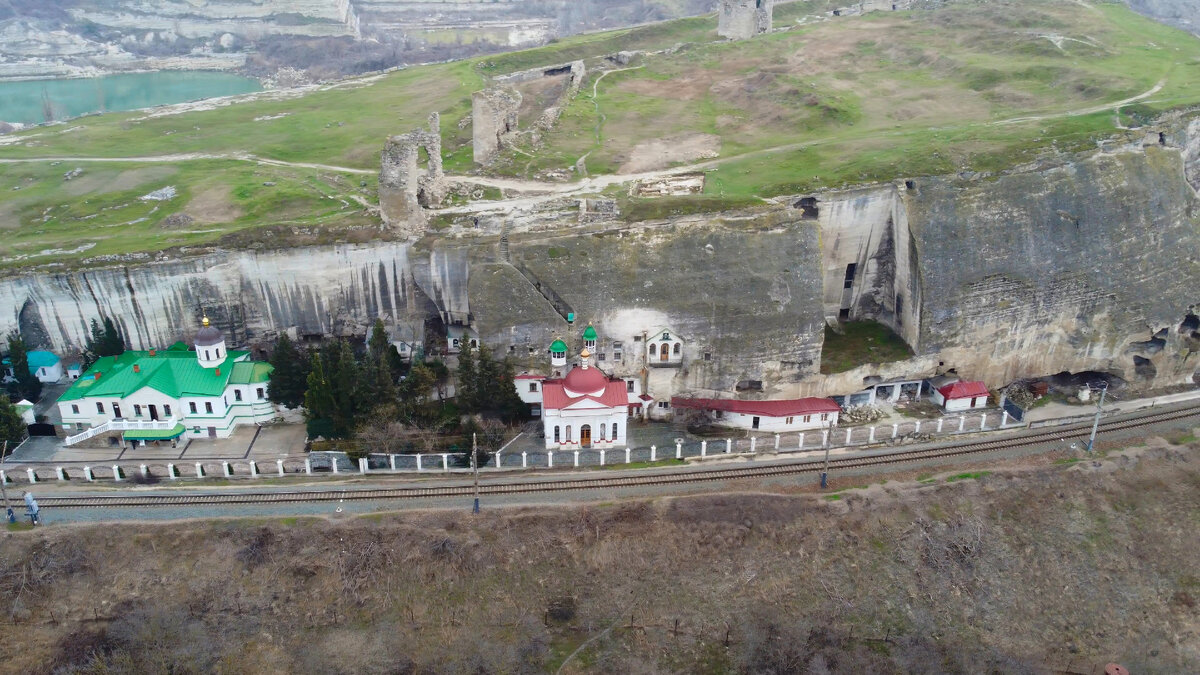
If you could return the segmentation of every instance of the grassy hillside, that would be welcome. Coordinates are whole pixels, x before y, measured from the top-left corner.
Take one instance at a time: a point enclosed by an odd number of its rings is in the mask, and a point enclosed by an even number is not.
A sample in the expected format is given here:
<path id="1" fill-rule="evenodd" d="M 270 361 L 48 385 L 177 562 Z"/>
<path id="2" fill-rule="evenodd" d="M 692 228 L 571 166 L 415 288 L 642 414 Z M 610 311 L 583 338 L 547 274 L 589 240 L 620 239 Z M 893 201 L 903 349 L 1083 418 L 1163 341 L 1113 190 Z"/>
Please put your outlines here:
<path id="1" fill-rule="evenodd" d="M 17 234 L 0 242 L 0 267 L 213 242 L 231 231 L 266 225 L 359 225 L 372 219 L 340 204 L 373 197 L 373 173 L 385 136 L 423 126 L 430 111 L 441 112 L 447 171 L 471 173 L 470 96 L 489 76 L 576 59 L 588 60 L 590 76 L 542 147 L 520 147 L 489 171 L 501 175 L 536 178 L 542 170 L 569 168 L 584 156 L 589 174 L 628 173 L 696 163 L 709 172 L 703 208 L 861 181 L 1010 167 L 1048 150 L 1082 150 L 1115 131 L 1112 103 L 1155 91 L 1135 104 L 1144 115 L 1200 102 L 1200 39 L 1150 21 L 1117 4 L 1081 4 L 1064 0 L 1013 0 L 1003 3 L 954 3 L 932 11 L 882 12 L 860 17 L 817 18 L 830 3 L 818 1 L 779 5 L 775 33 L 736 43 L 716 40 L 714 15 L 564 39 L 546 47 L 467 61 L 418 67 L 289 98 L 269 98 L 212 109 L 152 117 L 140 112 L 95 116 L 6 137 L 0 159 L 34 159 L 34 164 L 0 165 L 0 226 Z M 60 177 L 73 163 L 51 165 L 50 158 L 96 157 L 124 159 L 120 165 L 84 163 L 84 182 L 66 183 Z M 257 166 L 228 159 L 248 154 L 275 161 L 329 165 L 362 172 Z M 131 200 L 166 184 L 177 185 L 179 198 L 157 209 Z M 648 51 L 623 70 L 601 57 L 621 50 Z M 181 212 L 206 226 L 173 230 L 162 222 Z M 148 163 L 139 157 L 191 154 L 169 163 Z"/>
<path id="2" fill-rule="evenodd" d="M 1147 450 L 1138 460 L 1048 464 L 1039 470 L 929 473 L 858 489 L 854 480 L 835 476 L 831 495 L 788 494 L 797 488 L 777 483 L 767 492 L 717 494 L 567 508 L 545 505 L 520 511 L 489 507 L 479 517 L 462 510 L 335 519 L 309 518 L 124 525 L 54 525 L 8 535 L 0 552 L 0 606 L 9 625 L 0 655 L 10 672 L 111 673 L 700 673 L 1093 673 L 1112 660 L 1137 673 L 1194 673 L 1200 564 L 1195 553 L 1195 525 L 1200 515 L 1200 472 L 1194 447 Z"/>

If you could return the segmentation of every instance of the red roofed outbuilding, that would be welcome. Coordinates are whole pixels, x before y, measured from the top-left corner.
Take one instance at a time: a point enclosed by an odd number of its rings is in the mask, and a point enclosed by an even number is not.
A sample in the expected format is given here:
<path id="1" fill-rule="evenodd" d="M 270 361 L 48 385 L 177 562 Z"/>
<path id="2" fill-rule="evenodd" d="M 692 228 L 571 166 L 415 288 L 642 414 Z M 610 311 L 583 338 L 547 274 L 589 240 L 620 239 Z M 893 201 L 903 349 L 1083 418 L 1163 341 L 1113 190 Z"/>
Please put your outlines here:
<path id="1" fill-rule="evenodd" d="M 837 423 L 840 407 L 832 399 L 815 397 L 780 400 L 749 400 L 692 398 L 674 397 L 670 403 L 674 409 L 692 409 L 704 411 L 714 425 L 751 430 L 779 433 L 824 428 Z"/>
<path id="2" fill-rule="evenodd" d="M 980 381 L 960 381 L 947 384 L 934 390 L 932 396 L 933 402 L 948 412 L 952 412 L 986 407 L 989 392 L 985 384 Z"/>

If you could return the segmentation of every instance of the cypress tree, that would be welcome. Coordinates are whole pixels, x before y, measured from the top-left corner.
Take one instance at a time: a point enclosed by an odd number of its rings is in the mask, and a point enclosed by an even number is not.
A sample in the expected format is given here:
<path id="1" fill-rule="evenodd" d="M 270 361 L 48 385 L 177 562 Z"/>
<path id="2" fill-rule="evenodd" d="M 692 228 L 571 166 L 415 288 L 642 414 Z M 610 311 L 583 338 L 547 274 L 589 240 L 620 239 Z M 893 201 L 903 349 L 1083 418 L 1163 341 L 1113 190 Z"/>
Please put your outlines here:
<path id="1" fill-rule="evenodd" d="M 460 410 L 465 413 L 471 413 L 476 411 L 479 397 L 477 388 L 478 378 L 474 353 L 469 340 L 465 340 L 459 356 L 459 363 L 457 371 L 456 397 Z"/>
<path id="2" fill-rule="evenodd" d="M 381 318 L 377 318 L 374 323 L 368 342 L 368 347 L 370 356 L 375 359 L 383 358 L 390 344 L 385 328 L 384 324 Z"/>
<path id="3" fill-rule="evenodd" d="M 8 441 L 8 450 L 10 451 L 24 439 L 26 432 L 26 423 L 7 396 L 0 395 L 0 441 Z"/>
<path id="4" fill-rule="evenodd" d="M 37 402 L 41 395 L 42 383 L 30 369 L 28 361 L 28 350 L 22 338 L 16 333 L 11 333 L 8 338 L 9 358 L 16 382 L 13 388 L 18 395 L 32 402 Z"/>
<path id="5" fill-rule="evenodd" d="M 286 334 L 281 334 L 277 341 L 269 361 L 274 368 L 269 385 L 269 401 L 283 405 L 290 409 L 296 408 L 304 403 L 308 380 L 310 361 L 303 353 L 298 350 Z"/>
<path id="6" fill-rule="evenodd" d="M 334 403 L 333 419 L 336 433 L 340 438 L 349 437 L 356 425 L 360 372 L 352 349 L 348 342 L 341 342 L 333 353 L 333 357 L 328 365 L 327 377 L 330 384 L 331 393 Z"/>
<path id="7" fill-rule="evenodd" d="M 310 371 L 307 377 L 307 384 L 304 401 L 306 425 L 309 438 L 323 437 L 332 438 L 336 436 L 333 418 L 335 405 L 331 386 L 326 376 L 322 356 L 315 352 L 311 358 L 311 364 Z"/>
<path id="8" fill-rule="evenodd" d="M 85 369 L 95 363 L 100 357 L 109 356 L 118 356 L 125 351 L 124 338 L 110 318 L 105 317 L 102 324 L 94 318 L 90 322 L 90 336 L 83 350 L 83 365 Z"/>
<path id="9" fill-rule="evenodd" d="M 490 348 L 485 344 L 480 345 L 475 371 L 476 377 L 474 389 L 476 397 L 476 410 L 496 410 L 501 396 L 499 385 L 499 366 L 494 359 Z"/>

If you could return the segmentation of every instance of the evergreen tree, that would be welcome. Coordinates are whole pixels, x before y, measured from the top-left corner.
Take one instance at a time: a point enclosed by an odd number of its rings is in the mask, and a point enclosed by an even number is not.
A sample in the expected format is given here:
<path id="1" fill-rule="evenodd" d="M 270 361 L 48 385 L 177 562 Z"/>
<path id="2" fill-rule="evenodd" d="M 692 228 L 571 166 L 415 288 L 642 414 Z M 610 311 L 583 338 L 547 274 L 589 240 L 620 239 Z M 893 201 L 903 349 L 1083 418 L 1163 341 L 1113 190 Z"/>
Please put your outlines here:
<path id="1" fill-rule="evenodd" d="M 14 377 L 16 381 L 13 387 L 14 392 L 22 398 L 27 399 L 32 402 L 37 402 L 41 396 L 42 383 L 30 369 L 28 361 L 28 350 L 22 338 L 16 332 L 9 334 L 8 341 L 9 357 Z"/>
<path id="2" fill-rule="evenodd" d="M 511 360 L 506 359 L 499 365 L 499 374 L 497 380 L 497 387 L 496 410 L 505 421 L 510 422 L 514 420 L 529 417 L 530 413 L 529 406 L 520 397 L 515 385 L 515 369 Z"/>
<path id="3" fill-rule="evenodd" d="M 90 336 L 83 350 L 84 369 L 88 368 L 101 357 L 108 356 L 117 356 L 125 352 L 125 343 L 122 335 L 110 318 L 105 317 L 102 324 L 93 318 L 90 325 Z"/>
<path id="4" fill-rule="evenodd" d="M 307 385 L 304 397 L 304 402 L 306 425 L 309 438 L 323 437 L 328 438 L 336 437 L 335 425 L 333 420 L 335 404 L 331 386 L 326 376 L 322 355 L 318 353 L 312 353 L 310 371 L 307 377 Z"/>
<path id="5" fill-rule="evenodd" d="M 339 438 L 348 438 L 356 426 L 356 417 L 360 403 L 359 392 L 360 371 L 350 344 L 346 342 L 340 342 L 332 353 L 332 357 L 327 364 L 327 375 L 334 404 L 334 412 L 333 417 L 335 432 Z"/>
<path id="6" fill-rule="evenodd" d="M 269 400 L 274 403 L 283 405 L 290 409 L 296 408 L 304 403 L 311 360 L 298 350 L 286 334 L 281 334 L 277 341 L 269 362 L 274 367 L 269 384 Z"/>
<path id="7" fill-rule="evenodd" d="M 382 318 L 377 318 L 374 323 L 368 342 L 368 350 L 371 357 L 377 359 L 384 357 L 390 344 Z"/>
<path id="8" fill-rule="evenodd" d="M 8 441 L 8 451 L 12 450 L 24 439 L 26 432 L 26 424 L 15 407 L 7 396 L 0 395 L 0 441 Z"/>
<path id="9" fill-rule="evenodd" d="M 478 374 L 475 361 L 475 356 L 469 340 L 465 340 L 459 356 L 459 363 L 457 371 L 456 398 L 460 410 L 465 413 L 471 413 L 476 412 L 479 398 L 477 386 L 478 382 Z"/>
<path id="10" fill-rule="evenodd" d="M 494 359 L 491 349 L 485 344 L 481 344 L 476 361 L 476 379 L 474 389 L 476 393 L 476 410 L 494 410 L 496 403 L 500 396 L 499 385 L 499 365 Z"/>
<path id="11" fill-rule="evenodd" d="M 366 410 L 395 403 L 397 398 L 397 389 L 390 365 L 385 352 L 377 356 L 371 353 L 367 354 L 361 379 L 359 397 L 361 410 Z"/>

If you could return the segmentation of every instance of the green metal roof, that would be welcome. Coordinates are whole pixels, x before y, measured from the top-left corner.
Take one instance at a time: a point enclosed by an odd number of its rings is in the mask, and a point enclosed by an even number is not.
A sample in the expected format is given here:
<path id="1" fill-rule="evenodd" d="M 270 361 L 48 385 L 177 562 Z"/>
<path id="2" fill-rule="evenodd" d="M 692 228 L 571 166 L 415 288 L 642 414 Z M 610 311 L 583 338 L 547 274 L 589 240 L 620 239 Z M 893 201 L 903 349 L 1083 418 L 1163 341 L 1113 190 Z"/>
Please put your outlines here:
<path id="1" fill-rule="evenodd" d="M 593 326 L 589 324 L 586 328 L 583 333 L 583 338 L 586 340 L 596 340 L 598 336 L 597 332 Z"/>
<path id="2" fill-rule="evenodd" d="M 560 339 L 556 339 L 550 346 L 550 352 L 567 352 L 567 345 Z"/>
<path id="3" fill-rule="evenodd" d="M 254 384 L 263 383 L 268 381 L 273 370 L 273 366 L 268 363 L 260 362 L 246 361 L 235 363 L 229 380 L 230 384 Z"/>
<path id="4" fill-rule="evenodd" d="M 184 433 L 185 429 L 184 424 L 178 423 L 173 428 L 162 430 L 147 429 L 129 430 L 124 432 L 123 435 L 126 440 L 168 440 L 176 438 Z"/>
<path id="5" fill-rule="evenodd" d="M 257 381 L 251 378 L 260 376 L 258 366 L 266 366 L 265 376 L 270 376 L 269 364 L 242 361 L 249 353 L 242 351 L 231 351 L 217 368 L 203 368 L 192 351 L 172 348 L 164 351 L 158 351 L 152 356 L 147 351 L 127 351 L 119 356 L 102 357 L 85 372 L 58 400 L 62 401 L 98 397 L 123 398 L 146 386 L 174 398 L 185 396 L 218 396 L 223 393 L 238 365 L 249 366 L 243 369 L 247 374 L 247 383 Z"/>

